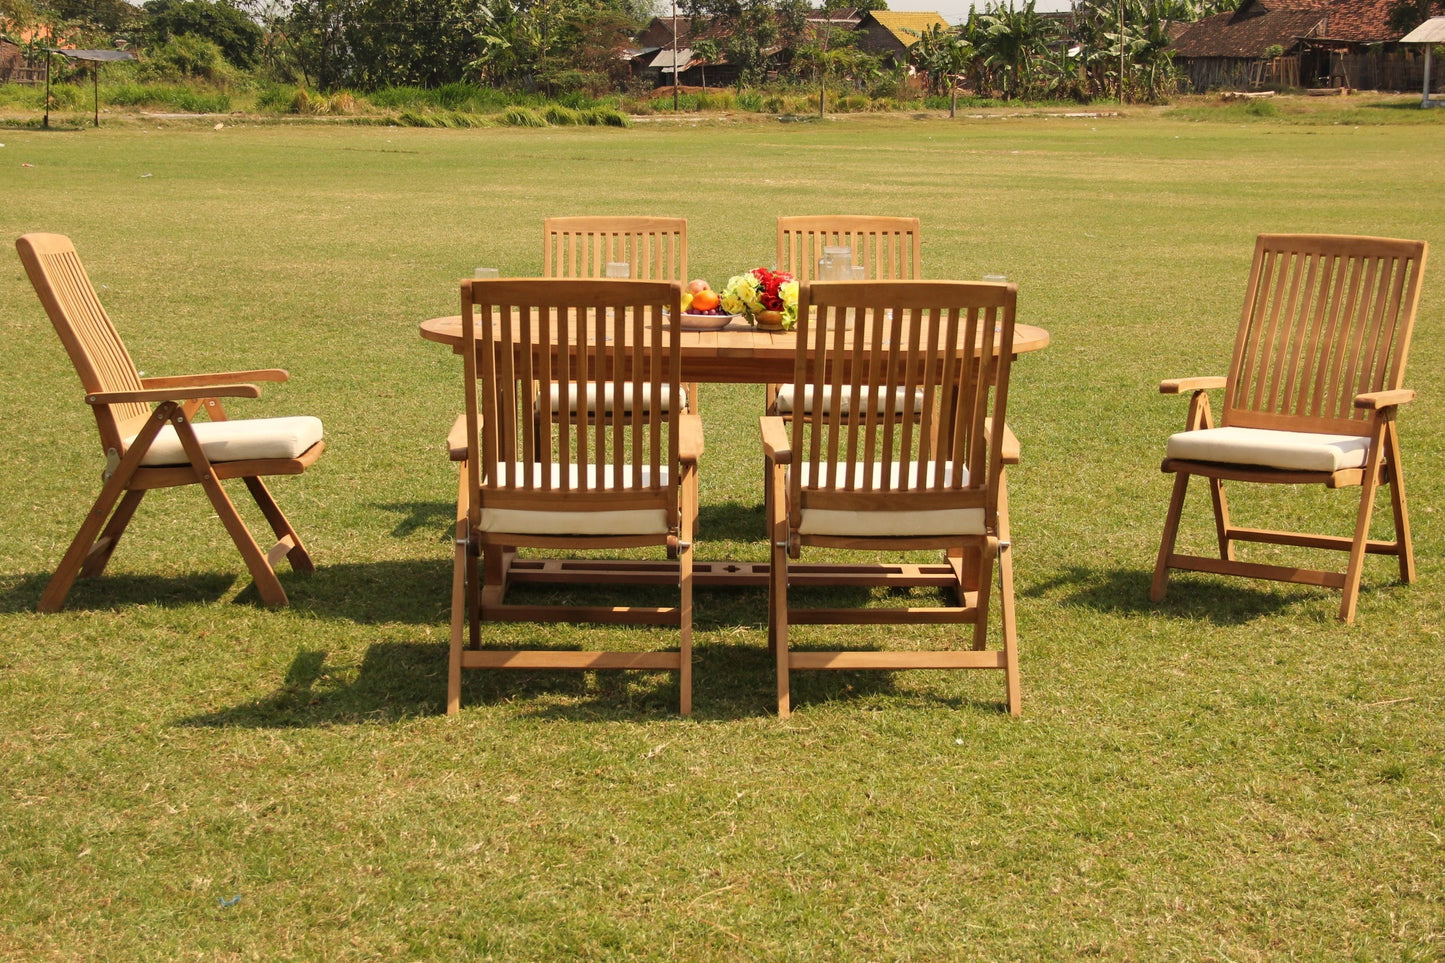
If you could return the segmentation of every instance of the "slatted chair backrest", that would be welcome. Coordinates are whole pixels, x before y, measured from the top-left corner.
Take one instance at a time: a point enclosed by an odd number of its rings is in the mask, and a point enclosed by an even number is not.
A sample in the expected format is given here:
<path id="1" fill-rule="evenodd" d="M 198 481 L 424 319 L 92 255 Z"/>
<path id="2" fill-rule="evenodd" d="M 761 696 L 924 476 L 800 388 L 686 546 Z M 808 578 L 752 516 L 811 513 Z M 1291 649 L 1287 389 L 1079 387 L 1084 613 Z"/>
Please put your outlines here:
<path id="1" fill-rule="evenodd" d="M 471 484 L 486 508 L 572 511 L 666 509 L 669 529 L 676 526 L 678 506 L 678 408 L 660 414 L 650 400 L 678 394 L 681 367 L 678 316 L 679 284 L 669 282 L 547 279 L 463 280 L 462 320 Z M 535 384 L 558 384 L 562 397 L 586 398 L 589 385 L 598 393 L 609 385 L 618 397 L 633 397 L 649 417 L 631 419 L 619 404 L 610 416 L 591 418 L 562 406 L 535 405 Z"/>
<path id="2" fill-rule="evenodd" d="M 139 373 L 100 301 L 70 240 L 60 234 L 26 234 L 17 240 L 17 250 L 34 287 L 68 353 L 86 392 L 139 390 L 142 386 Z M 104 450 L 124 454 L 124 439 L 135 435 L 150 413 L 150 406 L 140 401 L 122 404 L 93 406 Z"/>
<path id="3" fill-rule="evenodd" d="M 829 215 L 825 216 L 790 216 L 777 218 L 777 261 L 779 269 L 792 273 L 800 282 L 812 281 L 819 260 L 828 246 L 848 246 L 852 252 L 852 264 L 865 266 L 867 279 L 917 280 L 922 278 L 920 222 L 918 218 L 862 215 Z"/>
<path id="4" fill-rule="evenodd" d="M 1358 393 L 1401 388 L 1418 301 L 1426 247 L 1424 242 L 1381 238 L 1316 235 L 1262 235 L 1258 238 L 1225 394 L 1221 424 L 1227 426 L 1366 435 L 1370 430 L 1367 411 L 1354 409 L 1353 400 Z"/>
<path id="5" fill-rule="evenodd" d="M 687 282 L 688 278 L 687 223 L 685 218 L 640 216 L 579 216 L 546 218 L 544 222 L 543 276 L 551 278 L 603 278 L 609 263 L 628 263 L 630 278 L 637 279 Z"/>
<path id="6" fill-rule="evenodd" d="M 799 398 L 808 390 L 829 401 L 793 418 L 792 431 L 794 463 L 804 468 L 790 472 L 790 525 L 796 529 L 806 508 L 846 511 L 915 511 L 981 508 L 991 523 L 997 514 L 1003 434 L 988 427 L 1004 422 L 1015 320 L 1016 286 L 947 281 L 878 281 L 874 282 L 817 282 L 801 286 L 794 390 Z"/>

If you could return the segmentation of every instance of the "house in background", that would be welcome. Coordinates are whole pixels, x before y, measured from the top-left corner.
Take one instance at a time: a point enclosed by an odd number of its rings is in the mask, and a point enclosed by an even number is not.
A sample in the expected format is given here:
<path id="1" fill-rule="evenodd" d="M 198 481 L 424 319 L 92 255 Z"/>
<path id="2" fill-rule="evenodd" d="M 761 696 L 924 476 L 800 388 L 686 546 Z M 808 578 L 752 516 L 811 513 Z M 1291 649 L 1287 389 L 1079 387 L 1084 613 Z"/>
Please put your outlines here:
<path id="1" fill-rule="evenodd" d="M 723 57 L 712 63 L 697 56 L 693 44 L 704 37 L 713 40 L 719 48 L 725 47 L 726 35 L 718 28 L 706 28 L 687 17 L 655 16 L 637 37 L 633 49 L 628 52 L 634 75 L 658 86 L 673 84 L 674 48 L 680 85 L 719 87 L 736 83 L 739 71 Z M 861 13 L 851 10 L 828 13 L 814 9 L 806 17 L 808 29 L 821 30 L 826 27 L 859 32 L 858 47 L 865 52 L 882 55 L 894 63 L 907 63 L 907 49 L 936 24 L 947 29 L 948 23 L 937 13 L 881 11 Z M 774 48 L 768 52 L 777 69 L 783 69 L 791 59 L 791 50 Z"/>
<path id="2" fill-rule="evenodd" d="M 8 40 L 0 38 L 0 83 L 37 84 L 43 82 L 45 73 L 43 62 L 37 63 L 26 57 L 24 48 Z M 43 28 L 45 34 L 35 30 L 22 32 L 20 39 L 27 42 L 40 37 L 49 38 L 48 28 Z"/>
<path id="3" fill-rule="evenodd" d="M 1173 58 L 1196 93 L 1216 89 L 1245 90 L 1297 87 L 1345 90 L 1355 88 L 1393 90 L 1418 88 L 1424 65 L 1420 53 L 1398 43 L 1404 32 L 1389 27 L 1390 0 L 1245 0 L 1236 10 L 1206 18 L 1186 28 L 1172 43 Z"/>
<path id="4" fill-rule="evenodd" d="M 937 12 L 915 12 L 879 10 L 865 12 L 857 26 L 859 49 L 872 54 L 880 54 L 895 64 L 908 63 L 908 48 L 918 41 L 919 36 L 930 31 L 936 25 L 947 30 L 949 24 Z"/>

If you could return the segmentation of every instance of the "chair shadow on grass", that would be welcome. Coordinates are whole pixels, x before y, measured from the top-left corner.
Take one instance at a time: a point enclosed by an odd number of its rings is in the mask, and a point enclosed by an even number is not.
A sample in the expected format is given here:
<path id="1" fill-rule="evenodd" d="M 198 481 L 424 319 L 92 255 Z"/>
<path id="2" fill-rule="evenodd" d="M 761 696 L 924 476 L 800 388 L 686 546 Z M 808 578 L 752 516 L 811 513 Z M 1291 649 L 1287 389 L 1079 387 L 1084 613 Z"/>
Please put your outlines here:
<path id="1" fill-rule="evenodd" d="M 176 720 L 175 725 L 195 727 L 300 728 L 339 725 L 384 724 L 443 713 L 449 638 L 441 632 L 431 641 L 378 642 L 368 646 L 357 669 L 330 666 L 326 649 L 310 648 L 299 651 L 276 690 L 234 706 Z M 764 590 L 699 589 L 696 598 L 693 721 L 730 720 L 772 716 L 775 696 L 774 660 L 766 645 L 766 594 Z M 676 711 L 676 676 L 666 672 L 517 670 L 464 672 L 462 683 L 462 709 L 513 703 L 523 707 L 523 718 L 579 722 L 605 722 L 674 718 Z M 807 672 L 794 674 L 795 706 L 803 709 L 840 702 L 864 706 L 878 699 L 901 696 L 894 673 L 876 672 Z M 995 700 L 920 690 L 916 699 L 956 709 L 1003 710 Z M 545 648 L 549 637 L 546 624 L 521 623 L 503 628 L 508 641 Z M 347 618 L 368 622 L 367 610 L 348 609 Z"/>
<path id="2" fill-rule="evenodd" d="M 1033 583 L 1018 593 L 1025 598 L 1039 598 L 1059 594 L 1063 604 L 1105 614 L 1125 616 L 1150 616 L 1207 622 L 1222 626 L 1241 625 L 1260 619 L 1282 616 L 1320 598 L 1332 599 L 1331 605 L 1338 605 L 1338 596 L 1323 589 L 1279 583 L 1259 584 L 1248 580 L 1196 574 L 1171 575 L 1165 600 L 1155 603 L 1149 599 L 1153 575 L 1152 564 L 1131 568 L 1097 568 L 1079 565 L 1065 567 L 1046 580 Z"/>
<path id="3" fill-rule="evenodd" d="M 104 611 L 133 606 L 168 607 L 198 604 L 215 604 L 233 592 L 238 579 L 249 578 L 243 565 L 238 572 L 198 572 L 175 576 L 136 573 L 104 574 L 97 578 L 81 578 L 76 580 L 65 601 L 64 611 Z M 0 614 L 34 613 L 52 574 L 48 571 L 13 576 L 0 580 Z M 237 594 L 237 601 L 260 606 L 260 598 L 252 585 Z"/>

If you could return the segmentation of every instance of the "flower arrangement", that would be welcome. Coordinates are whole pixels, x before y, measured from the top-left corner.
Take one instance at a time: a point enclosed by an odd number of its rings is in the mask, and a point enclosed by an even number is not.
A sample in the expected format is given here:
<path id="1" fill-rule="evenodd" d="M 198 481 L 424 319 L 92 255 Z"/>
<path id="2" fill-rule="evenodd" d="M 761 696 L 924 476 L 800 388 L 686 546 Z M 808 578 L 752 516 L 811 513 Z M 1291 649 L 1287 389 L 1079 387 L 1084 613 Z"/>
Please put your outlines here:
<path id="1" fill-rule="evenodd" d="M 765 311 L 780 312 L 784 329 L 791 329 L 796 322 L 798 306 L 798 283 L 791 273 L 761 267 L 730 278 L 721 295 L 721 305 L 729 314 L 746 315 L 751 323 L 757 324 L 757 315 Z"/>

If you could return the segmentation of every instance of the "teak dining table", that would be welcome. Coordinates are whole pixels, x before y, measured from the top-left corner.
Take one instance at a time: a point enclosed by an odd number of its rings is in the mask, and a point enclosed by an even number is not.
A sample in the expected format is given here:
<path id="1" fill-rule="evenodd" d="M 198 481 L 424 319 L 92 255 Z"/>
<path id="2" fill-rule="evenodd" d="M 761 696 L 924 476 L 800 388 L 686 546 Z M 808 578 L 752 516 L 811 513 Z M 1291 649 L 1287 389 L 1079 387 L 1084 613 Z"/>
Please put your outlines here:
<path id="1" fill-rule="evenodd" d="M 786 384 L 794 380 L 798 343 L 795 331 L 772 331 L 751 327 L 743 319 L 735 319 L 719 330 L 681 332 L 681 382 L 697 384 Z M 577 582 L 580 578 L 593 583 L 650 582 L 663 583 L 676 578 L 676 563 L 646 560 L 611 561 L 607 560 L 519 559 L 511 553 L 487 558 L 483 564 L 484 592 L 501 596 L 509 582 Z M 693 574 L 696 584 L 766 586 L 769 569 L 768 562 L 695 560 Z M 790 582 L 850 585 L 849 565 L 789 565 Z M 422 339 L 448 345 L 457 353 L 462 352 L 461 316 L 431 318 L 419 324 Z M 914 564 L 899 566 L 910 570 L 910 580 L 919 585 L 947 584 L 959 559 L 951 558 L 938 565 Z M 1050 344 L 1050 334 L 1039 326 L 1016 323 L 1013 355 L 1042 350 Z"/>
<path id="2" fill-rule="evenodd" d="M 772 331 L 751 327 L 743 320 L 735 319 L 719 330 L 681 332 L 681 379 L 683 383 L 716 384 L 780 384 L 793 382 L 797 350 L 796 331 Z M 460 354 L 462 341 L 460 315 L 430 319 L 420 324 L 421 338 L 450 346 Z M 1014 356 L 1048 347 L 1050 336 L 1044 328 L 1021 323 L 1015 325 Z"/>

